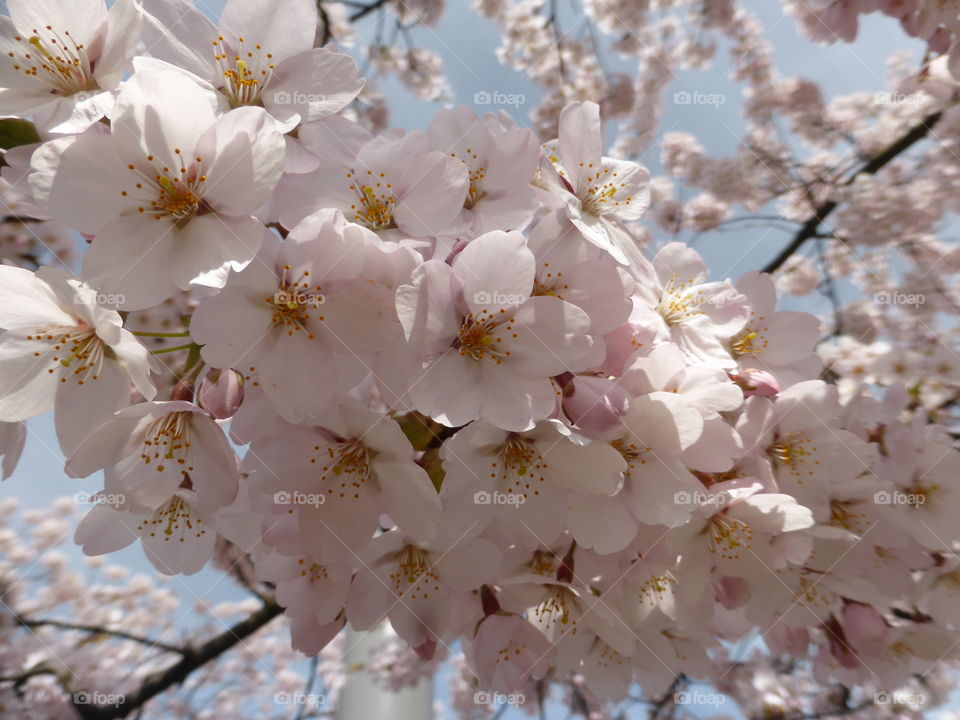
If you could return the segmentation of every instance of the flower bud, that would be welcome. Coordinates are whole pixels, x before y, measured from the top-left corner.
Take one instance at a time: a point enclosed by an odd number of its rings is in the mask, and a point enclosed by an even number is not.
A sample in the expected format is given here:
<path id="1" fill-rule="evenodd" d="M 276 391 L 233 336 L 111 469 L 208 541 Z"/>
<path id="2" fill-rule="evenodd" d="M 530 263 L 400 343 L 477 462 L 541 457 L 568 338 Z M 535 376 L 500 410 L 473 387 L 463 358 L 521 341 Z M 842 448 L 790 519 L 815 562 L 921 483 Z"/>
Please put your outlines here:
<path id="1" fill-rule="evenodd" d="M 242 375 L 231 369 L 226 370 L 210 370 L 201 382 L 198 394 L 198 404 L 217 419 L 225 419 L 233 416 L 242 403 L 244 395 Z"/>
<path id="2" fill-rule="evenodd" d="M 762 397 L 772 397 L 776 395 L 780 392 L 779 382 L 772 374 L 766 371 L 751 368 L 743 371 L 737 375 L 732 375 L 731 378 L 743 391 L 746 397 L 754 395 L 758 395 Z"/>
<path id="3" fill-rule="evenodd" d="M 626 414 L 628 401 L 627 393 L 614 381 L 606 378 L 586 376 L 577 376 L 572 379 L 573 393 L 563 398 L 563 408 L 568 417 L 585 433 L 589 435 L 600 434 L 618 425 L 622 416 Z"/>

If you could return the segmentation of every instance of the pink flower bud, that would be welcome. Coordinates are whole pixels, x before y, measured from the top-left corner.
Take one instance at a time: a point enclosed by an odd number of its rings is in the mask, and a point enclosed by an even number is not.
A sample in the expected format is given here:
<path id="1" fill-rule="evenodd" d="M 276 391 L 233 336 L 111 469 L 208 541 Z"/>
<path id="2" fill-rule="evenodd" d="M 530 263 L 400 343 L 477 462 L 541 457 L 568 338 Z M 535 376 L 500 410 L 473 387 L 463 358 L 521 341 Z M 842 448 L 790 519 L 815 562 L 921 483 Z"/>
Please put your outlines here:
<path id="1" fill-rule="evenodd" d="M 851 646 L 858 651 L 871 655 L 880 655 L 886 647 L 889 629 L 882 615 L 869 605 L 849 601 L 843 608 L 842 617 L 845 634 Z"/>
<path id="2" fill-rule="evenodd" d="M 225 419 L 233 416 L 242 403 L 244 395 L 242 375 L 233 370 L 210 370 L 201 382 L 198 394 L 198 404 L 217 419 Z"/>
<path id="3" fill-rule="evenodd" d="M 563 408 L 568 417 L 585 433 L 589 435 L 600 434 L 619 424 L 621 418 L 627 411 L 628 398 L 626 393 L 615 381 L 606 378 L 586 376 L 577 376 L 572 379 L 573 393 L 563 399 Z"/>
<path id="4" fill-rule="evenodd" d="M 777 395 L 780 391 L 779 381 L 770 373 L 766 371 L 751 368 L 743 371 L 738 375 L 731 376 L 731 378 L 743 391 L 745 396 L 758 395 L 762 397 L 771 397 Z"/>
<path id="5" fill-rule="evenodd" d="M 731 610 L 741 607 L 746 604 L 750 597 L 750 590 L 748 582 L 742 578 L 728 576 L 722 578 L 717 582 L 714 583 L 714 590 L 717 601 L 727 609 Z"/>

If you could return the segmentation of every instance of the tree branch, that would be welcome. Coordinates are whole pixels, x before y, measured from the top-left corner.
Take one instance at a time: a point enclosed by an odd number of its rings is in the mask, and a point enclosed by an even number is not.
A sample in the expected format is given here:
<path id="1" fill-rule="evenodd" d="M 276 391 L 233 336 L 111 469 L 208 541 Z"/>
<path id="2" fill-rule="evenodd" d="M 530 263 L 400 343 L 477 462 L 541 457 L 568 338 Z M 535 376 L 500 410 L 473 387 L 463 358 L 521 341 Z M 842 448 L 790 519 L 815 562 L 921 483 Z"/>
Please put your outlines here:
<path id="1" fill-rule="evenodd" d="M 943 115 L 944 109 L 926 116 L 906 133 L 864 164 L 845 181 L 844 186 L 850 186 L 861 174 L 873 175 L 902 153 L 927 136 Z M 819 226 L 838 206 L 838 201 L 828 200 L 814 208 L 814 213 L 802 226 L 789 244 L 772 260 L 763 268 L 763 272 L 774 273 L 809 239 L 817 235 Z"/>
<path id="2" fill-rule="evenodd" d="M 382 7 L 387 4 L 388 0 L 375 0 L 375 1 L 361 8 L 350 15 L 349 20 L 352 22 L 356 22 L 372 12 Z"/>
<path id="3" fill-rule="evenodd" d="M 283 608 L 271 601 L 249 616 L 200 646 L 187 649 L 182 659 L 173 665 L 148 677 L 136 692 L 125 696 L 124 702 L 116 706 L 94 705 L 75 703 L 73 708 L 85 720 L 109 720 L 126 717 L 157 695 L 177 684 L 181 683 L 195 670 L 224 653 L 266 625 L 274 618 L 283 612 Z"/>
<path id="4" fill-rule="evenodd" d="M 108 629 L 103 627 L 71 623 L 52 619 L 32 620 L 16 616 L 16 623 L 27 628 L 50 627 L 85 632 L 93 635 L 102 634 L 139 643 L 150 647 L 154 647 L 167 652 L 184 655 L 188 653 L 187 649 L 124 631 Z"/>

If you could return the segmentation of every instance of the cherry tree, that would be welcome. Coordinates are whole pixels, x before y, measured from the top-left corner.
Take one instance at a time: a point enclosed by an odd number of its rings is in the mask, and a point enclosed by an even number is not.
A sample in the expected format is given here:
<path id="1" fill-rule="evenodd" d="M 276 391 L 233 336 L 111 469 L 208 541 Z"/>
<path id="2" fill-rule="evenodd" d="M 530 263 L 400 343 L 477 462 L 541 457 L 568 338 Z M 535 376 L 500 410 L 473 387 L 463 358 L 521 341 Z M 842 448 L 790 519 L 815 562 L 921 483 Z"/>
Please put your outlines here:
<path id="1" fill-rule="evenodd" d="M 815 59 L 822 43 L 853 43 L 867 17 L 901 27 L 906 52 L 890 56 L 887 91 L 829 96 L 814 79 L 782 76 L 750 2 L 594 0 L 473 0 L 471 12 L 500 33 L 495 55 L 539 90 L 528 116 L 458 104 L 430 37 L 443 41 L 443 0 L 228 0 L 215 17 L 197 0 L 9 0 L 0 22 L 0 203 L 0 451 L 4 479 L 14 474 L 36 418 L 51 411 L 65 476 L 33 478 L 63 497 L 38 511 L 0 500 L 0 709 L 6 718 L 355 717 L 350 692 L 399 698 L 439 682 L 434 716 L 466 719 L 559 713 L 590 718 L 725 716 L 786 719 L 924 717 L 951 699 L 960 651 L 960 455 L 958 451 L 960 250 L 952 237 L 960 189 L 960 3 L 928 0 L 783 0 Z M 678 72 L 712 67 L 724 53 L 744 101 L 733 155 L 711 155 L 696 136 L 664 125 L 667 97 L 693 114 L 726 97 L 675 91 Z M 383 80 L 436 105 L 425 130 L 392 128 Z M 728 278 L 703 247 L 759 227 L 747 272 Z M 243 599 L 186 608 L 171 579 L 213 576 Z M 103 477 L 96 493 L 75 493 L 71 478 Z M 132 571 L 129 547 L 143 553 L 149 575 Z"/>

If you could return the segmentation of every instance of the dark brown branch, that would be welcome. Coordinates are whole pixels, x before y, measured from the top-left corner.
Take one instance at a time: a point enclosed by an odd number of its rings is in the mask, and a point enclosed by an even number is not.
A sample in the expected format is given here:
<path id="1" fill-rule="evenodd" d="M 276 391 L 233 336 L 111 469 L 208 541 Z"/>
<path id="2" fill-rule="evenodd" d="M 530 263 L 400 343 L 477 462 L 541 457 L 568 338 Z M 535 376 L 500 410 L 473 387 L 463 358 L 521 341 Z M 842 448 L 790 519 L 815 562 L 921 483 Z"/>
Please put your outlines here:
<path id="1" fill-rule="evenodd" d="M 352 22 L 356 22 L 372 12 L 386 5 L 389 0 L 375 0 L 375 1 L 359 9 L 350 15 L 349 20 Z"/>
<path id="2" fill-rule="evenodd" d="M 862 174 L 873 175 L 898 156 L 926 137 L 941 118 L 944 110 L 929 114 L 902 136 L 873 157 L 856 171 L 843 184 L 849 186 Z M 790 243 L 772 260 L 763 268 L 763 272 L 774 273 L 809 239 L 817 235 L 820 224 L 839 206 L 836 200 L 828 200 L 817 206 L 813 214 L 798 231 Z"/>
<path id="3" fill-rule="evenodd" d="M 125 696 L 123 703 L 117 706 L 110 706 L 74 703 L 74 709 L 85 720 L 109 720 L 126 717 L 157 695 L 182 682 L 193 672 L 205 664 L 215 659 L 266 625 L 278 615 L 283 612 L 283 608 L 273 602 L 265 604 L 257 611 L 200 646 L 188 649 L 180 661 L 167 668 L 147 677 L 137 691 Z"/>
<path id="4" fill-rule="evenodd" d="M 58 628 L 66 630 L 73 630 L 95 635 L 101 634 L 132 641 L 164 651 L 183 655 L 189 652 L 184 648 L 172 645 L 146 637 L 120 630 L 109 629 L 102 627 L 72 623 L 51 619 L 32 620 L 16 616 L 16 622 L 20 625 L 31 629 L 45 626 Z"/>

